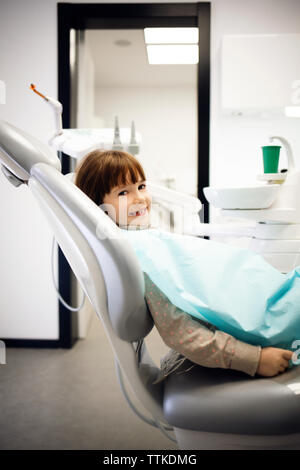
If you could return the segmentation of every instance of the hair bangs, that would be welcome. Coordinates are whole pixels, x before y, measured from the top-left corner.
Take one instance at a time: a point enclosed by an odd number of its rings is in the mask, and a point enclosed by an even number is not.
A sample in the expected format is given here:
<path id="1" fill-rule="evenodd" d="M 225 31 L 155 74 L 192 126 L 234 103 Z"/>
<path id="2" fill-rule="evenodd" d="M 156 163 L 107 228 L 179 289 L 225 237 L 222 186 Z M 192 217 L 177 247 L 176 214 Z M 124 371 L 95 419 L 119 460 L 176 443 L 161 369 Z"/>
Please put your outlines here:
<path id="1" fill-rule="evenodd" d="M 134 184 L 140 181 L 144 181 L 146 178 L 142 167 L 139 162 L 135 159 L 133 159 L 131 155 L 127 154 L 129 158 L 123 157 L 118 164 L 122 167 L 122 171 L 118 171 L 117 178 L 117 182 L 116 186 L 125 186 L 130 184 Z"/>

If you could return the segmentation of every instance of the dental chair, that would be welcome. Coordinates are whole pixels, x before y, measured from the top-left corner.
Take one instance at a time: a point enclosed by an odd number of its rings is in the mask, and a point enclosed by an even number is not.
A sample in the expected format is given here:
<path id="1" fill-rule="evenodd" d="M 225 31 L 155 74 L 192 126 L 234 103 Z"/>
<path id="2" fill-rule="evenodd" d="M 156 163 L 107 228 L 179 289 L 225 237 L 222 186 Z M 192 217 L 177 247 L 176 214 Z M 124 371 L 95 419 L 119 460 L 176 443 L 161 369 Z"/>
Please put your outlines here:
<path id="1" fill-rule="evenodd" d="M 125 376 L 133 392 L 151 416 L 148 423 L 159 428 L 164 432 L 174 430 L 179 449 L 300 449 L 300 367 L 294 367 L 283 374 L 273 378 L 250 377 L 238 371 L 207 368 L 199 366 L 193 367 L 190 371 L 182 373 L 178 370 L 159 383 L 153 384 L 161 372 L 152 360 L 143 341 L 153 327 L 153 321 L 148 311 L 144 297 L 144 283 L 143 274 L 133 251 L 126 240 L 116 236 L 118 228 L 105 213 L 68 179 L 61 174 L 60 161 L 50 148 L 14 126 L 2 121 L 0 125 L 0 160 L 3 172 L 13 185 L 27 184 L 47 218 L 56 239 L 103 325 L 110 341 L 116 361 L 116 366 Z"/>

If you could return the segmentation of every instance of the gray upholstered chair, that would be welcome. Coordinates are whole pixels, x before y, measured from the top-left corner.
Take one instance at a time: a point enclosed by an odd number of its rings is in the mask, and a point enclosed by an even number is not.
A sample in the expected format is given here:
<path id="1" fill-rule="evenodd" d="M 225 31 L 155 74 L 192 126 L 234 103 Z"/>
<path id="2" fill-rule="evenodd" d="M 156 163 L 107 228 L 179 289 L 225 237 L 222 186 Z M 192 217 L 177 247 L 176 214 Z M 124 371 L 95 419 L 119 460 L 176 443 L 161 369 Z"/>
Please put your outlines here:
<path id="1" fill-rule="evenodd" d="M 60 172 L 60 161 L 47 146 L 7 123 L 0 122 L 0 159 L 4 174 L 16 187 L 26 182 L 38 202 L 52 229 L 55 237 L 82 287 L 87 295 L 106 331 L 116 360 L 117 366 L 125 376 L 133 392 L 152 417 L 148 423 L 165 430 L 174 430 L 179 449 L 267 449 L 300 449 L 300 368 L 296 367 L 274 378 L 251 378 L 242 373 L 226 370 L 205 368 L 198 366 L 183 374 L 172 374 L 166 381 L 153 385 L 160 372 L 148 353 L 143 340 L 153 327 L 153 320 L 148 312 L 144 298 L 144 283 L 143 276 L 134 253 L 126 241 L 117 236 L 118 228 L 94 203 Z"/>

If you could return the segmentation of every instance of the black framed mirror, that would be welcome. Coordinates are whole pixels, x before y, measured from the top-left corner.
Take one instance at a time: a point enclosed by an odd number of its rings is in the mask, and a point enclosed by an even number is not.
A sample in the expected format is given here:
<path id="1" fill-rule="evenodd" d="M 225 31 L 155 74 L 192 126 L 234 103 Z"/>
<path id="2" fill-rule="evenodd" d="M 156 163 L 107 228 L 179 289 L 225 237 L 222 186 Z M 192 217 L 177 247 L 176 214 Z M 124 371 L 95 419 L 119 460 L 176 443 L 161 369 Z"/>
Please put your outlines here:
<path id="1" fill-rule="evenodd" d="M 209 210 L 203 194 L 203 187 L 209 186 L 209 132 L 210 110 L 210 3 L 205 1 L 200 3 L 134 4 L 86 4 L 58 3 L 57 7 L 58 19 L 58 99 L 63 105 L 63 128 L 75 127 L 74 120 L 76 101 L 74 90 L 74 66 L 74 59 L 76 52 L 72 51 L 71 36 L 87 30 L 134 30 L 146 28 L 180 28 L 187 27 L 198 28 L 198 58 L 196 84 L 196 109 L 197 121 L 196 125 L 197 151 L 197 195 L 203 204 L 202 221 L 209 222 Z M 59 304 L 59 316 L 60 334 L 59 347 L 72 347 L 78 335 L 77 315 L 67 310 L 64 306 Z M 76 281 L 63 254 L 59 249 L 59 287 L 61 294 L 66 301 L 72 304 L 76 304 Z M 62 170 L 64 174 L 73 170 L 71 158 L 62 156 Z"/>

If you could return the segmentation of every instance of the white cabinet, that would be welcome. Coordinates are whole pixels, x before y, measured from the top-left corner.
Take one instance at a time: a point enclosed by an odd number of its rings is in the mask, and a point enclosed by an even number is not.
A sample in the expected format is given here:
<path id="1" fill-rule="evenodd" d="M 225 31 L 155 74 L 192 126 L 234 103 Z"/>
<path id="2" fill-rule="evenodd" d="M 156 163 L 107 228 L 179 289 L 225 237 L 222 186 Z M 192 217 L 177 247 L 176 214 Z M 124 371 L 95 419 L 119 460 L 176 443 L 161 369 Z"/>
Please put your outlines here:
<path id="1" fill-rule="evenodd" d="M 266 35 L 226 35 L 222 37 L 221 58 L 221 80 L 222 108 L 223 112 L 248 114 L 266 111 L 275 112 L 283 114 L 285 106 L 300 105 L 300 34 L 270 34 Z"/>

